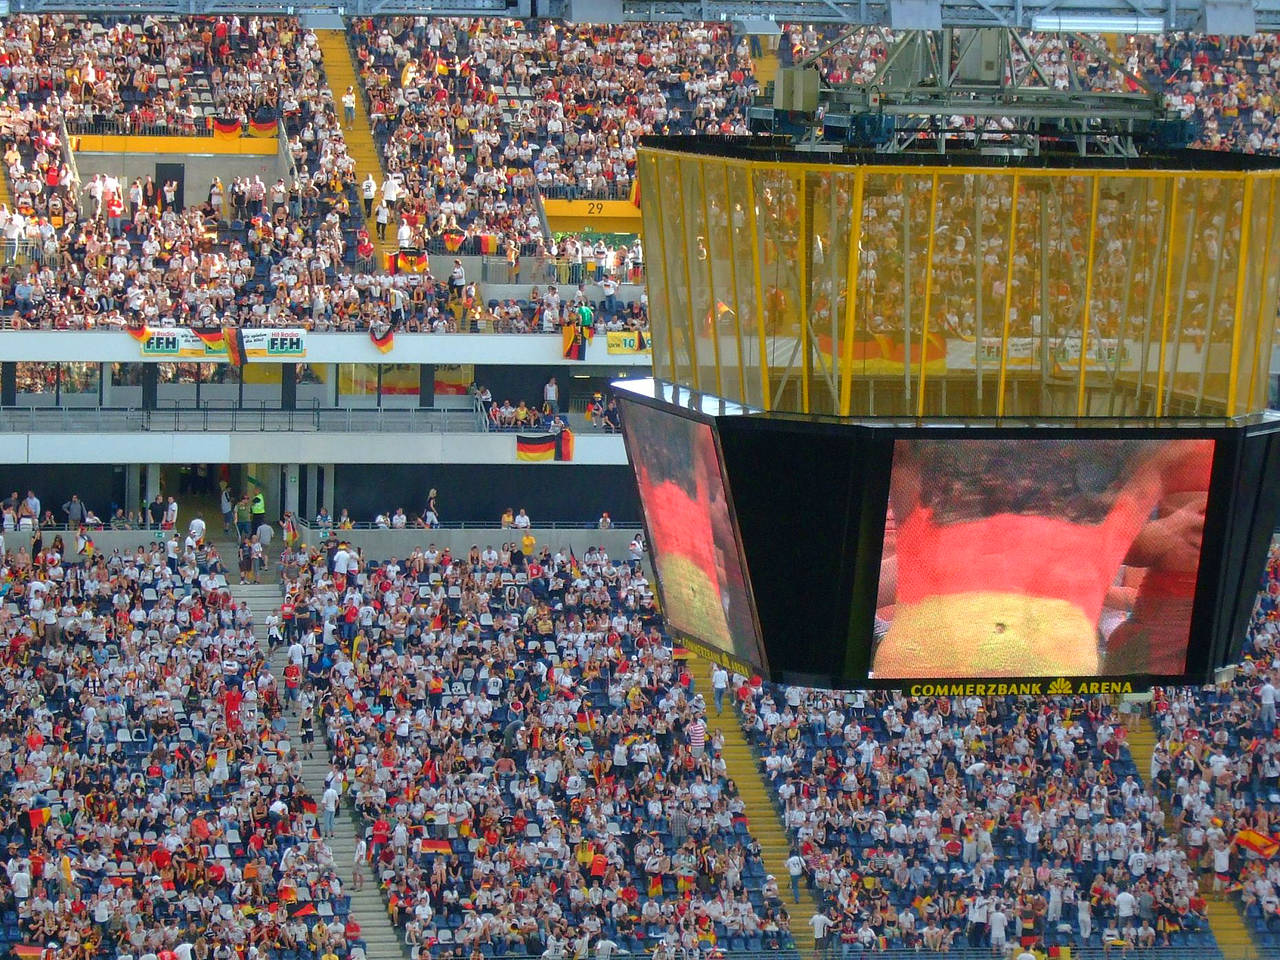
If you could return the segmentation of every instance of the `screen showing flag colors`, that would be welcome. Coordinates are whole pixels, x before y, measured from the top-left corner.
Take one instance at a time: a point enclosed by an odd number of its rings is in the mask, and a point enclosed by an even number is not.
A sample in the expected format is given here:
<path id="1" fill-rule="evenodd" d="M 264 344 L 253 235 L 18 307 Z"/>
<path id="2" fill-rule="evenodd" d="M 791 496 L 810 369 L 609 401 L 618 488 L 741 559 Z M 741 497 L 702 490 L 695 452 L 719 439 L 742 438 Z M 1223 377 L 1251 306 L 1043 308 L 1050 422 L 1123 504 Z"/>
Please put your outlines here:
<path id="1" fill-rule="evenodd" d="M 895 440 L 879 584 L 872 673 L 878 679 L 986 677 L 1175 675 L 1185 673 L 1215 447 L 1214 439 L 967 439 L 918 437 Z"/>
<path id="2" fill-rule="evenodd" d="M 688 641 L 710 648 L 710 653 L 747 671 L 763 669 L 763 654 L 754 613 L 745 561 L 740 549 L 714 431 L 710 424 L 623 400 L 623 426 L 629 457 L 635 471 L 663 608 L 669 626 Z"/>

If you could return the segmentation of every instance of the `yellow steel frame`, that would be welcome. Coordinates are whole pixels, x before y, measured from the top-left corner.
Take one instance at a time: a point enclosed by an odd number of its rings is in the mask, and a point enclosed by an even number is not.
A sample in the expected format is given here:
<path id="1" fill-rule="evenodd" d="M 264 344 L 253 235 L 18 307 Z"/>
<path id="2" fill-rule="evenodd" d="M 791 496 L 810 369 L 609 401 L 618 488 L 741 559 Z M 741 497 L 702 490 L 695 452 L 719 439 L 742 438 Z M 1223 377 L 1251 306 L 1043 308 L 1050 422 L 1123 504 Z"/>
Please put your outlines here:
<path id="1" fill-rule="evenodd" d="M 698 202 L 707 233 L 711 230 L 707 164 L 716 163 L 724 178 L 725 213 L 729 218 L 729 290 L 720 296 L 725 279 L 709 261 L 706 268 L 713 358 L 715 391 L 721 395 L 730 382 L 725 364 L 736 362 L 732 352 L 721 351 L 716 302 L 732 303 L 739 401 L 749 402 L 747 367 L 752 340 L 758 355 L 762 407 L 768 411 L 777 405 L 770 366 L 784 337 L 800 350 L 800 367 L 787 360 L 788 372 L 800 375 L 800 413 L 812 407 L 814 335 L 807 312 L 810 303 L 808 245 L 813 242 L 807 201 L 809 173 L 854 175 L 848 235 L 842 339 L 832 344 L 840 365 L 837 408 L 841 416 L 853 415 L 854 356 L 866 259 L 863 254 L 868 177 L 931 177 L 930 207 L 915 414 L 925 415 L 928 347 L 935 294 L 934 262 L 939 221 L 940 178 L 956 176 L 1009 177 L 1010 200 L 996 405 L 996 416 L 1005 416 L 1011 375 L 1012 314 L 1017 303 L 1014 280 L 1022 190 L 1029 180 L 1090 179 L 1083 299 L 1079 314 L 1080 356 L 1075 385 L 1076 415 L 1086 415 L 1094 295 L 1098 277 L 1098 216 L 1103 178 L 1156 181 L 1167 185 L 1163 243 L 1146 254 L 1164 260 L 1160 311 L 1146 322 L 1157 329 L 1154 415 L 1165 416 L 1166 389 L 1179 364 L 1169 341 L 1178 277 L 1197 262 L 1178 263 L 1190 223 L 1178 223 L 1197 201 L 1188 187 L 1210 181 L 1241 184 L 1242 210 L 1229 369 L 1214 361 L 1215 375 L 1227 374 L 1226 411 L 1230 416 L 1259 403 L 1260 384 L 1276 333 L 1271 315 L 1276 297 L 1267 296 L 1278 268 L 1271 251 L 1278 238 L 1276 204 L 1280 197 L 1280 171 L 1014 169 L 974 166 L 935 168 L 872 163 L 855 167 L 814 162 L 767 163 L 740 158 L 708 157 L 645 148 L 639 159 L 656 187 L 645 196 L 645 211 L 657 228 L 647 234 L 652 256 L 661 257 L 662 277 L 654 295 L 654 322 L 668 332 L 664 354 L 673 376 L 678 376 L 676 330 L 687 333 L 692 387 L 711 389 L 711 376 L 703 377 L 699 363 L 697 311 L 692 286 L 696 242 L 682 219 L 690 201 Z M 768 334 L 765 311 L 765 269 L 755 173 L 764 170 L 790 177 L 798 199 L 800 236 L 795 263 L 788 265 L 800 286 L 792 307 L 798 329 L 788 322 Z M 734 201 L 745 202 L 755 314 L 754 332 L 744 327 L 740 269 L 747 267 L 741 237 L 733 226 Z M 678 168 L 674 202 L 664 207 L 659 188 L 665 167 L 674 162 Z M 681 265 L 691 315 L 677 318 L 672 310 Z M 676 234 L 684 250 L 666 250 L 670 217 L 681 221 Z M 1254 205 L 1267 197 L 1265 219 L 1254 223 Z M 1250 278 L 1259 286 L 1256 305 L 1249 302 Z M 689 163 L 697 164 L 697 180 L 686 181 Z M 702 191 L 701 199 L 687 196 L 696 187 Z M 1245 330 L 1246 319 L 1255 319 L 1252 332 Z M 709 235 L 707 257 L 713 260 Z"/>
<path id="2" fill-rule="evenodd" d="M 734 238 L 732 216 L 733 205 L 727 168 L 725 168 L 723 178 L 725 189 L 725 209 L 729 234 L 727 244 L 730 255 L 729 260 L 731 288 L 733 302 L 735 341 L 738 352 L 738 387 L 739 395 L 736 399 L 743 403 L 747 403 L 746 386 L 746 358 L 743 352 L 743 341 L 737 270 L 737 258 L 734 247 Z"/>
<path id="3" fill-rule="evenodd" d="M 1252 204 L 1255 180 L 1247 179 L 1244 185 L 1239 243 L 1237 272 L 1226 404 L 1228 416 L 1236 416 L 1237 410 L 1240 354 L 1249 258 L 1249 244 L 1252 221 Z M 1213 318 L 1206 321 L 1211 323 Z"/>
<path id="4" fill-rule="evenodd" d="M 1165 395 L 1164 390 L 1168 334 L 1176 246 L 1175 235 L 1177 220 L 1178 194 L 1176 181 L 1170 181 L 1170 199 L 1168 207 L 1168 219 L 1165 233 L 1168 238 L 1166 245 L 1166 262 L 1162 303 L 1161 335 L 1159 341 L 1157 373 L 1154 414 L 1158 417 L 1162 415 Z"/>
<path id="5" fill-rule="evenodd" d="M 802 407 L 803 412 L 810 412 L 810 371 L 812 364 L 811 328 L 808 315 L 809 298 L 807 268 L 808 257 L 805 247 L 812 243 L 807 203 L 807 177 L 802 175 L 798 177 L 798 212 L 800 223 L 798 242 L 800 248 L 796 266 L 798 277 L 797 302 L 797 322 L 799 326 L 802 352 L 800 368 Z"/>
<path id="6" fill-rule="evenodd" d="M 649 252 L 650 259 L 656 253 L 662 263 L 663 299 L 665 306 L 665 323 L 667 334 L 668 369 L 673 379 L 678 376 L 676 362 L 673 320 L 674 312 L 671 306 L 669 272 L 666 256 L 666 241 L 662 206 L 656 191 L 644 191 L 642 203 L 651 195 L 655 195 L 649 202 L 656 216 L 658 228 L 656 232 L 657 243 L 653 245 L 656 249 Z M 651 179 L 656 188 L 660 182 L 660 169 L 657 156 L 655 154 L 652 158 Z"/>
<path id="7" fill-rule="evenodd" d="M 858 284 L 862 236 L 864 191 L 864 171 L 859 168 L 856 175 L 848 242 L 848 258 L 840 404 L 840 415 L 849 417 L 851 410 L 853 371 L 853 350 L 856 337 L 856 328 L 858 313 L 859 288 Z"/>
<path id="8" fill-rule="evenodd" d="M 997 417 L 1004 417 L 1007 376 L 1008 348 L 1012 307 L 1014 262 L 1020 182 L 1019 176 L 1016 171 L 1013 176 L 1009 230 L 1008 252 L 1006 258 L 1005 296 L 1003 307 L 1000 360 L 997 393 Z M 982 344 L 978 343 L 975 349 L 982 349 Z"/>
<path id="9" fill-rule="evenodd" d="M 1086 273 L 1081 324 L 1081 338 L 1076 409 L 1076 416 L 1084 416 L 1085 410 L 1088 338 L 1091 319 L 1091 303 L 1093 288 L 1096 246 L 1098 202 L 1099 197 L 1100 177 L 1094 174 L 1092 180 L 1086 265 Z"/>
<path id="10" fill-rule="evenodd" d="M 689 249 L 688 232 L 682 227 L 680 233 L 685 239 L 685 248 L 682 260 L 685 278 L 685 297 L 689 310 L 689 316 L 684 320 L 690 359 L 692 386 L 694 390 L 700 390 L 701 375 L 697 347 L 697 327 L 698 319 L 695 315 L 695 306 L 693 302 L 693 287 L 690 266 L 693 252 Z M 679 194 L 679 209 L 686 210 L 683 177 L 683 170 L 676 176 L 676 183 Z"/>
<path id="11" fill-rule="evenodd" d="M 1268 183 L 1265 242 L 1259 260 L 1258 295 L 1258 309 L 1254 331 L 1254 338 L 1248 390 L 1248 403 L 1255 403 L 1259 366 L 1262 361 L 1263 330 L 1274 328 L 1276 309 L 1275 297 L 1268 298 L 1267 294 L 1274 258 L 1270 256 L 1274 237 L 1273 233 L 1277 186 L 1277 179 L 1271 178 Z M 1265 391 L 1259 402 L 1266 404 Z M 1269 366 L 1270 356 L 1265 359 Z"/>
<path id="12" fill-rule="evenodd" d="M 918 370 L 917 397 L 917 417 L 923 417 L 925 412 L 926 363 L 930 333 L 930 322 L 933 282 L 935 272 L 933 268 L 935 247 L 939 176 L 934 172 L 931 182 L 929 224 L 925 263 L 925 285 L 920 353 L 920 362 Z M 910 355 L 904 357 L 904 364 L 910 365 Z"/>
<path id="13" fill-rule="evenodd" d="M 707 202 L 708 193 L 705 174 L 706 164 L 701 162 L 698 166 L 699 185 L 702 198 L 703 221 L 706 238 L 707 262 L 707 277 L 709 292 L 709 314 L 708 323 L 714 358 L 716 395 L 724 397 L 719 342 L 719 315 L 716 308 L 718 302 L 714 274 L 714 259 L 711 236 L 712 229 Z"/>
<path id="14" fill-rule="evenodd" d="M 752 260 L 756 305 L 756 313 L 759 341 L 758 349 L 762 386 L 762 406 L 767 411 L 772 409 L 771 385 L 768 360 L 768 342 L 765 326 L 762 276 L 760 258 L 755 181 L 749 167 L 747 171 L 748 195 L 748 217 L 752 255 Z"/>

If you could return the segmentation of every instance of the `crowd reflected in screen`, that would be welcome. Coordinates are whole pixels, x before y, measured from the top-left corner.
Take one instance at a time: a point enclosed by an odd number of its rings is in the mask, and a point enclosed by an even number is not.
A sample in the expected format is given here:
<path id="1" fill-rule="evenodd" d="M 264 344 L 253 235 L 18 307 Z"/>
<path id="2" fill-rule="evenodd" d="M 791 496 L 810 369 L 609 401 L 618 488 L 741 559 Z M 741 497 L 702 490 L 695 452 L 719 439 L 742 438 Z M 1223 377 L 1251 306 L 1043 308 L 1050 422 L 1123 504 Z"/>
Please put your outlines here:
<path id="1" fill-rule="evenodd" d="M 1185 671 L 1214 447 L 1210 439 L 965 440 L 952 438 L 896 440 L 891 471 L 889 505 L 880 574 L 873 673 L 876 679 L 1179 674 Z"/>
<path id="2" fill-rule="evenodd" d="M 745 571 L 737 546 L 713 432 L 707 424 L 661 413 L 645 406 L 627 403 L 624 412 L 624 424 L 650 538 L 650 545 L 666 619 L 676 631 L 719 649 L 746 663 L 760 663 Z"/>

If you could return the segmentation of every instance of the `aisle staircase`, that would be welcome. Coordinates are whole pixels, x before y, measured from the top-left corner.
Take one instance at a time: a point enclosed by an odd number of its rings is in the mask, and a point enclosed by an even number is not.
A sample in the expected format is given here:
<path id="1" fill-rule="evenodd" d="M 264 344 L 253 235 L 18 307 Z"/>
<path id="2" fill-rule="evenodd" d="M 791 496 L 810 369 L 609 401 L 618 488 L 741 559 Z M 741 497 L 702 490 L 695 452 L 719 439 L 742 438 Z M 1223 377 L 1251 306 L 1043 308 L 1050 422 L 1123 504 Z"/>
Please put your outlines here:
<path id="1" fill-rule="evenodd" d="M 760 88 L 762 95 L 766 90 L 767 86 L 776 79 L 780 64 L 776 50 L 768 50 L 760 56 L 752 57 L 753 71 Z"/>
<path id="2" fill-rule="evenodd" d="M 1201 894 L 1206 899 L 1206 912 L 1210 927 L 1225 960 L 1251 960 L 1258 955 L 1259 951 L 1234 902 L 1212 888 L 1212 881 L 1206 877 L 1202 882 Z M 1144 782 L 1150 784 L 1151 761 L 1157 740 L 1156 730 L 1151 720 L 1144 718 L 1137 728 L 1127 733 L 1131 756 Z M 1165 798 L 1159 798 L 1165 813 L 1168 835 L 1176 837 L 1181 845 L 1182 837 L 1174 826 L 1174 812 Z"/>
<path id="3" fill-rule="evenodd" d="M 789 875 L 785 865 L 791 848 L 788 836 L 763 777 L 757 757 L 746 737 L 728 697 L 721 717 L 715 715 L 711 679 L 712 663 L 691 654 L 687 661 L 689 671 L 708 704 L 708 731 L 720 731 L 725 738 L 723 754 L 729 777 L 734 781 L 745 804 L 750 833 L 759 844 L 766 871 L 777 879 L 782 897 L 790 906 L 792 934 L 802 955 L 811 955 L 814 948 L 813 931 L 809 921 L 818 908 L 817 900 L 805 884 L 801 884 L 801 900 L 791 901 Z"/>
<path id="4" fill-rule="evenodd" d="M 333 97 L 334 107 L 341 121 L 343 117 L 342 97 L 349 85 L 356 89 L 355 123 L 349 127 L 344 125 L 343 130 L 348 154 L 356 161 L 357 183 L 362 184 L 370 172 L 380 189 L 383 181 L 383 171 L 378 147 L 372 133 L 362 87 L 348 44 L 345 30 L 321 29 L 316 32 L 323 59 L 324 72 Z M 376 224 L 372 215 L 366 218 L 366 226 L 370 237 L 377 246 Z M 388 244 L 394 239 L 394 232 L 388 229 Z"/>
<path id="5" fill-rule="evenodd" d="M 351 898 L 350 909 L 362 929 L 367 960 L 405 960 L 406 954 L 397 930 L 391 922 L 386 905 L 376 883 L 369 879 L 369 870 L 365 871 L 366 881 L 362 891 L 355 890 L 352 881 L 352 868 L 357 830 L 362 829 L 350 811 L 340 808 L 335 823 L 335 836 L 327 840 L 343 885 L 343 892 Z M 250 585 L 230 585 L 228 589 L 237 603 L 246 602 L 253 614 L 255 638 L 263 649 L 267 649 L 267 633 L 264 623 L 268 614 L 279 607 L 281 596 L 277 583 Z M 324 781 L 330 767 L 328 750 L 323 740 L 323 725 L 317 720 L 316 729 L 317 741 L 312 759 L 302 758 L 304 780 L 317 804 L 325 789 Z M 280 647 L 270 657 L 270 667 L 282 689 L 284 669 L 287 665 L 287 648 Z M 300 748 L 299 717 L 296 711 L 289 711 L 289 739 Z"/>

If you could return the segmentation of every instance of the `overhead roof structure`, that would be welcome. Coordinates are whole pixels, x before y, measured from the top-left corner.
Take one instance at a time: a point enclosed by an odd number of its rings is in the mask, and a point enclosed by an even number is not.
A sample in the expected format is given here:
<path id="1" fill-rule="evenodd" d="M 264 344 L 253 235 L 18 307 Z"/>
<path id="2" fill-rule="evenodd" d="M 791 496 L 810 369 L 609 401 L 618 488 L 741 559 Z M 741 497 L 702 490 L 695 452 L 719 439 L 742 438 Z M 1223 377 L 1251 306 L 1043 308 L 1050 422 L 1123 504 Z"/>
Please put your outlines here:
<path id="1" fill-rule="evenodd" d="M 1162 0 L 894 0 L 704 0 L 690 3 L 679 0 L 620 0 L 620 18 L 627 21 L 735 21 L 751 32 L 771 32 L 770 24 L 803 22 L 885 26 L 900 29 L 938 29 L 944 27 L 1000 27 L 1031 30 L 1037 22 L 1043 27 L 1057 17 L 1070 24 L 1079 18 L 1103 20 L 1114 33 L 1148 29 L 1156 20 L 1165 30 L 1231 34 L 1280 31 L 1280 0 Z M 262 0 L 159 0 L 118 3 L 105 0 L 14 0 L 0 5 L 16 12 L 65 12 L 187 15 L 192 14 L 335 15 L 554 15 L 546 0 L 353 0 L 342 4 L 266 2 Z"/>

